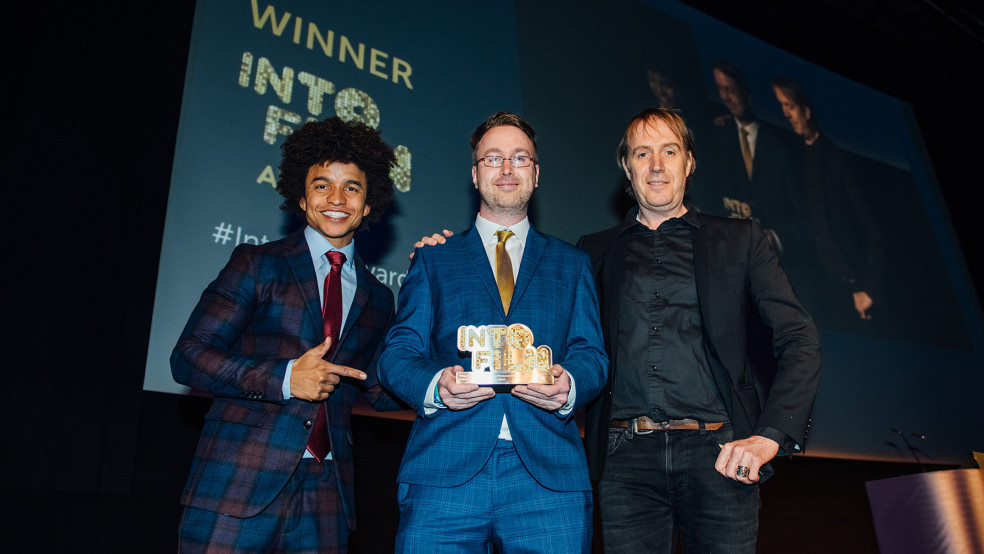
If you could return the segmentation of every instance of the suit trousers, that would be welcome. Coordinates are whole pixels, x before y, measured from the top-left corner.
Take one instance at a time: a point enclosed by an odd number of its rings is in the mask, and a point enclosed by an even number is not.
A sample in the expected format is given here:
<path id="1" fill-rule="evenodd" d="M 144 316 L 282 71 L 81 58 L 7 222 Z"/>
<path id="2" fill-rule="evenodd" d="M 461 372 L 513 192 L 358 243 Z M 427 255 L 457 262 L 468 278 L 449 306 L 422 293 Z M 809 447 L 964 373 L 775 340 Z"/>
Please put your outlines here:
<path id="1" fill-rule="evenodd" d="M 285 487 L 269 506 L 256 516 L 248 518 L 238 518 L 205 510 L 186 507 L 182 516 L 179 529 L 179 551 L 183 553 L 198 552 L 220 553 L 235 552 L 346 553 L 349 533 L 332 461 L 320 464 L 312 458 L 303 458 Z"/>
<path id="2" fill-rule="evenodd" d="M 439 487 L 403 483 L 399 485 L 400 524 L 396 542 L 396 552 L 425 554 L 491 553 L 493 544 L 499 553 L 550 553 L 565 554 L 590 552 L 592 528 L 592 495 L 590 491 L 557 492 L 546 489 L 534 480 L 521 461 L 512 441 L 499 439 L 490 457 L 480 472 L 464 484 L 454 487 Z"/>
<path id="3" fill-rule="evenodd" d="M 721 475 L 713 468 L 721 445 L 732 440 L 733 432 L 729 423 L 716 430 L 686 430 L 654 431 L 635 435 L 624 429 L 610 429 L 606 464 L 599 486 L 599 505 L 606 554 L 634 553 L 673 554 L 677 535 L 686 553 L 754 553 L 761 504 L 758 485 L 745 485 Z"/>

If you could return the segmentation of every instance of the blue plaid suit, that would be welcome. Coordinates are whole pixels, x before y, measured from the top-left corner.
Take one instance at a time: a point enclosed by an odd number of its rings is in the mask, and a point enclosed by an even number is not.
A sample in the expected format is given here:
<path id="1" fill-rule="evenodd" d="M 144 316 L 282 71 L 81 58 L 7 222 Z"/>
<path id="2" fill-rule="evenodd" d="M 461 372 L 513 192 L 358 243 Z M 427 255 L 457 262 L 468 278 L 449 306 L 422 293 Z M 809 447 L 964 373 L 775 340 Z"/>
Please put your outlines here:
<path id="1" fill-rule="evenodd" d="M 239 517 L 253 517 L 271 503 L 293 474 L 302 457 L 320 404 L 284 397 L 282 387 L 287 363 L 324 341 L 318 282 L 302 229 L 278 241 L 259 246 L 239 245 L 225 267 L 203 293 L 170 358 L 175 381 L 214 395 L 181 502 L 186 506 Z M 350 417 L 355 396 L 361 388 L 377 410 L 400 409 L 399 405 L 380 388 L 374 370 L 393 311 L 393 293 L 370 274 L 356 254 L 357 290 L 331 362 L 360 369 L 369 376 L 364 382 L 343 379 L 327 401 L 334 468 L 348 525 L 354 529 L 355 523 Z"/>
<path id="2" fill-rule="evenodd" d="M 517 453 L 535 481 L 552 491 L 587 491 L 591 490 L 583 445 L 575 421 L 535 407 L 508 394 L 498 394 L 492 399 L 462 412 L 442 409 L 428 416 L 419 405 L 432 391 L 427 388 L 435 374 L 456 363 L 469 368 L 468 355 L 457 352 L 456 334 L 459 326 L 524 323 L 533 331 L 535 345 L 549 345 L 557 362 L 576 379 L 576 408 L 596 398 L 606 382 L 608 361 L 604 352 L 594 284 L 588 257 L 573 246 L 530 229 L 507 318 L 504 312 L 495 280 L 478 232 L 473 227 L 463 234 L 450 237 L 444 246 L 418 249 L 400 292 L 397 316 L 389 333 L 379 367 L 380 382 L 418 411 L 397 478 L 399 482 L 451 488 L 467 481 L 481 470 L 496 444 L 505 413 Z"/>

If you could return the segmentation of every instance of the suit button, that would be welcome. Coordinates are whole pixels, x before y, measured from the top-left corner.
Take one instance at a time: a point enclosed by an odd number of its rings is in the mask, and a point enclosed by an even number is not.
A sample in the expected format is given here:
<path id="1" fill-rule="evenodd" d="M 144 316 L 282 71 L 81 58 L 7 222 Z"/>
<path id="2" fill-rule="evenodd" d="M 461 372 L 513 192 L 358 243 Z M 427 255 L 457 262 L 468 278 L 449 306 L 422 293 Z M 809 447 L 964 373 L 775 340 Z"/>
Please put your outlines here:
<path id="1" fill-rule="evenodd" d="M 309 429 L 313 426 L 313 422 L 310 420 L 304 420 L 303 424 L 302 424 L 305 429 Z"/>

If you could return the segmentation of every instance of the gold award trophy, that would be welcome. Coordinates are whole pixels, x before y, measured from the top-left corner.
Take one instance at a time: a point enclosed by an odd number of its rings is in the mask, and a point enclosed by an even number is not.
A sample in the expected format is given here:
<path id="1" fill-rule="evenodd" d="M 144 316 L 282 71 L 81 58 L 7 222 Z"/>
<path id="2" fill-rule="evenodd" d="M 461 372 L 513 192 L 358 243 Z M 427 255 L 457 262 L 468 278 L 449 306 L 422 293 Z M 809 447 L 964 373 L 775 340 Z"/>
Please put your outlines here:
<path id="1" fill-rule="evenodd" d="M 473 383 L 481 385 L 508 386 L 533 383 L 554 384 L 554 377 L 551 371 L 552 363 L 552 351 L 549 346 L 544 345 L 533 347 L 533 334 L 527 325 L 516 323 L 511 325 L 460 326 L 457 335 L 458 349 L 463 352 L 472 352 L 471 370 L 457 373 L 456 383 Z"/>

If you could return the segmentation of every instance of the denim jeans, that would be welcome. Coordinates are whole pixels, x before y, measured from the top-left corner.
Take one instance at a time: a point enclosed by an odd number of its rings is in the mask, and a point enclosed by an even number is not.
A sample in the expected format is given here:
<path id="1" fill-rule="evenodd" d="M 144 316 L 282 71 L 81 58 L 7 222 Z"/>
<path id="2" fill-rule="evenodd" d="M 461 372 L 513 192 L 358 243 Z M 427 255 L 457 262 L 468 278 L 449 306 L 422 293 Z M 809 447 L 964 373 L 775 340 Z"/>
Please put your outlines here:
<path id="1" fill-rule="evenodd" d="M 714 466 L 721 444 L 732 441 L 732 427 L 726 424 L 716 431 L 700 430 L 653 431 L 634 434 L 624 429 L 610 429 L 607 459 L 599 490 L 599 506 L 606 554 L 625 553 L 672 553 L 677 533 L 686 553 L 754 553 L 758 527 L 760 500 L 758 485 L 745 485 L 716 473 Z"/>

